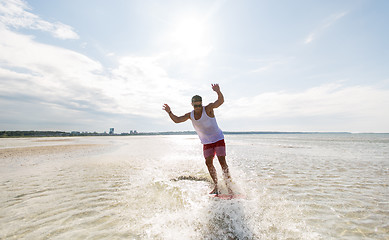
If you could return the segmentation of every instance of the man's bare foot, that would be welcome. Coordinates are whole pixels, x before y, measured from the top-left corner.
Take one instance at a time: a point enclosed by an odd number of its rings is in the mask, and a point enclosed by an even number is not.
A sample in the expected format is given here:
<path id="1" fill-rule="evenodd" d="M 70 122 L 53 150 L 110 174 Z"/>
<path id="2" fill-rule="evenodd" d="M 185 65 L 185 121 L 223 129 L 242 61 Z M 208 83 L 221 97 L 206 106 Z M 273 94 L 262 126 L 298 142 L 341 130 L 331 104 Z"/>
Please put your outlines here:
<path id="1" fill-rule="evenodd" d="M 227 178 L 227 180 L 225 182 L 228 192 L 229 195 L 234 195 L 234 193 L 231 187 L 232 183 L 230 178 Z"/>
<path id="2" fill-rule="evenodd" d="M 217 194 L 215 195 L 219 194 L 218 188 L 216 187 L 208 194 Z"/>
<path id="3" fill-rule="evenodd" d="M 231 188 L 228 188 L 228 194 L 230 195 L 234 195 L 234 193 Z"/>

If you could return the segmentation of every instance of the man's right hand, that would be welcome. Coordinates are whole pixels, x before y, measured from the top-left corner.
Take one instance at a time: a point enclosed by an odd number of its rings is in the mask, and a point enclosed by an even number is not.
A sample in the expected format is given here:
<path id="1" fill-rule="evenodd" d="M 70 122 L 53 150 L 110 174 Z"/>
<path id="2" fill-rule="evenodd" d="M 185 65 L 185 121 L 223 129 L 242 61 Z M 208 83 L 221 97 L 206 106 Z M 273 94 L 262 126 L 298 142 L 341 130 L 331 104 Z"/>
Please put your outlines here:
<path id="1" fill-rule="evenodd" d="M 164 104 L 162 109 L 166 111 L 168 113 L 172 112 L 171 111 L 170 107 L 168 106 L 170 105 Z"/>

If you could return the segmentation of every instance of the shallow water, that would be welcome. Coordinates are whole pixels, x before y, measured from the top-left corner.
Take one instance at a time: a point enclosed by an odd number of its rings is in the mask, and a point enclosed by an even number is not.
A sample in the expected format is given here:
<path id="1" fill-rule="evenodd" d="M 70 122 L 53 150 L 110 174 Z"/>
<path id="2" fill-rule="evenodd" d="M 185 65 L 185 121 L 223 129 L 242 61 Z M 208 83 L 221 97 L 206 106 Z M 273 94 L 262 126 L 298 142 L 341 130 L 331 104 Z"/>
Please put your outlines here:
<path id="1" fill-rule="evenodd" d="M 210 180 L 202 155 L 202 150 L 197 136 L 142 136 L 21 139 L 0 139 L 0 149 L 61 145 L 82 145 L 86 148 L 51 152 L 45 151 L 32 154 L 10 155 L 0 157 L 0 239 L 389 239 L 389 135 L 363 135 L 355 134 L 323 135 L 315 134 L 297 135 L 226 135 L 227 159 L 232 174 L 234 191 L 246 195 L 245 199 L 221 200 L 207 195 L 211 188 Z M 221 178 L 221 169 L 215 159 L 215 165 Z"/>

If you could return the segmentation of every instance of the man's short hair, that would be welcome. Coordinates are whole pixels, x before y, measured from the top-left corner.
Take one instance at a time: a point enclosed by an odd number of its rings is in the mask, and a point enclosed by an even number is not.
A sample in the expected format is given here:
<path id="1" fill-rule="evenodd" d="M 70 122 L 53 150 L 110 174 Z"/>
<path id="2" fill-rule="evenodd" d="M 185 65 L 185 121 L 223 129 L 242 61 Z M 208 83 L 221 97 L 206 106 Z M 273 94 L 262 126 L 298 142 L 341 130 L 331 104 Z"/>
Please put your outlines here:
<path id="1" fill-rule="evenodd" d="M 192 103 L 197 102 L 202 102 L 202 97 L 198 95 L 196 95 L 192 97 Z"/>

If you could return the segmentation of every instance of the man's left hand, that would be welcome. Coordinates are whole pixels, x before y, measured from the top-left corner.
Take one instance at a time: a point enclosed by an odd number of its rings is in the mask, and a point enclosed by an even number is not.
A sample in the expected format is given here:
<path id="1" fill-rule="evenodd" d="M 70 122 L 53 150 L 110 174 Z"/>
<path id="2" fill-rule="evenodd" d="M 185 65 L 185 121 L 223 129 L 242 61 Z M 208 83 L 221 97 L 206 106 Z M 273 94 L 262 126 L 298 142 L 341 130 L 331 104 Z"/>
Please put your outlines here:
<path id="1" fill-rule="evenodd" d="M 212 89 L 216 92 L 220 92 L 220 89 L 219 84 L 210 84 L 212 85 Z"/>

